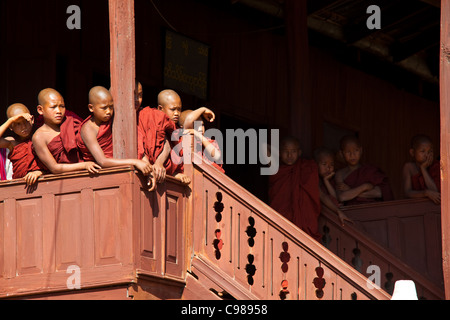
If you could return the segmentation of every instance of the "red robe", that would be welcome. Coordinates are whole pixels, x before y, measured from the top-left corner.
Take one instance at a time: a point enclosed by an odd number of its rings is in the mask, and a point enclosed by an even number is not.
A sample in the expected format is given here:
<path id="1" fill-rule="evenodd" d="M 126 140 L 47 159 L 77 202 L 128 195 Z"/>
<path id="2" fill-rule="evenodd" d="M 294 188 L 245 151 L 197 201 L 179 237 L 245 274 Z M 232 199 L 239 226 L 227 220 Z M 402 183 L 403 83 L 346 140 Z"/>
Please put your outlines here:
<path id="1" fill-rule="evenodd" d="M 170 141 L 172 149 L 170 153 L 170 160 L 172 164 L 171 168 L 167 171 L 170 175 L 174 175 L 178 173 L 184 173 L 184 161 L 182 143 L 183 134 L 183 130 L 175 124 L 176 129 L 173 133 L 173 140 Z"/>
<path id="2" fill-rule="evenodd" d="M 97 140 L 106 158 L 113 158 L 113 154 L 112 131 L 112 125 L 113 121 L 111 120 L 106 123 L 102 123 L 99 128 L 97 136 Z M 92 118 L 92 115 L 85 119 L 82 123 L 80 127 L 80 131 L 76 134 L 76 142 L 79 150 L 84 161 L 95 161 L 95 160 L 91 153 L 85 144 L 81 136 L 81 127 Z"/>
<path id="3" fill-rule="evenodd" d="M 154 164 L 160 154 L 163 151 L 166 137 L 170 142 L 173 131 L 176 130 L 175 124 L 164 112 L 153 108 L 147 107 L 139 111 L 138 122 L 138 156 L 140 160 L 145 155 L 147 156 L 151 164 Z M 168 174 L 172 174 L 173 169 L 173 165 L 170 155 L 164 164 L 164 166 Z"/>
<path id="4" fill-rule="evenodd" d="M 2 181 L 6 180 L 6 149 L 2 148 L 1 150 L 0 148 L 0 181 Z"/>
<path id="5" fill-rule="evenodd" d="M 372 199 L 360 197 L 357 197 L 345 203 L 347 205 L 353 205 L 366 203 L 378 201 L 380 200 L 385 201 L 389 201 L 394 199 L 389 180 L 387 176 L 378 168 L 374 166 L 370 165 L 361 165 L 360 167 L 348 175 L 344 181 L 351 189 L 355 188 L 365 183 L 371 183 L 374 187 L 378 186 L 381 190 L 382 194 L 382 199 Z"/>
<path id="6" fill-rule="evenodd" d="M 327 195 L 336 206 L 339 207 L 340 205 L 339 201 L 332 195 L 329 193 L 328 189 L 323 181 L 323 178 L 320 177 L 319 179 L 319 183 L 320 189 L 325 195 Z M 335 180 L 331 178 L 330 183 L 334 189 L 336 189 L 335 182 Z"/>
<path id="7" fill-rule="evenodd" d="M 193 140 L 195 141 L 199 144 L 201 144 L 201 146 L 202 147 L 196 147 L 199 149 L 195 149 L 193 150 L 200 150 L 200 148 L 201 148 L 201 152 L 199 151 L 199 153 L 202 157 L 202 160 L 206 163 L 213 166 L 214 167 L 223 173 L 225 173 L 225 171 L 223 168 L 223 164 L 219 164 L 209 159 L 207 155 L 205 154 L 204 149 L 205 149 L 203 145 L 197 139 Z M 218 150 L 220 150 L 218 143 L 213 139 L 211 139 L 207 138 L 209 142 L 210 143 Z"/>
<path id="8" fill-rule="evenodd" d="M 427 170 L 433 180 L 434 181 L 439 192 L 441 192 L 440 170 L 440 161 L 436 160 L 431 165 Z M 421 172 L 420 172 L 411 177 L 412 189 L 418 191 L 427 189 L 424 178 Z"/>
<path id="9" fill-rule="evenodd" d="M 13 179 L 19 179 L 25 177 L 29 172 L 36 171 L 45 171 L 45 168 L 39 164 L 38 160 L 32 151 L 32 143 L 31 139 L 29 139 L 15 146 L 12 152 L 8 156 L 13 166 Z"/>
<path id="10" fill-rule="evenodd" d="M 59 163 L 77 163 L 83 161 L 77 146 L 76 140 L 76 136 L 81 126 L 82 120 L 79 116 L 72 112 L 67 109 L 65 115 L 63 122 L 60 126 L 60 133 L 49 142 L 47 146 L 50 152 L 58 164 Z M 39 161 L 39 164 L 44 168 L 46 167 Z M 36 153 L 33 151 L 34 155 Z"/>
<path id="11" fill-rule="evenodd" d="M 294 165 L 281 165 L 279 169 L 278 173 L 269 177 L 269 190 L 270 206 L 311 236 L 318 241 L 321 237 L 318 231 L 318 219 L 321 209 L 319 189 L 319 178 L 317 165 L 314 160 L 299 159 Z"/>

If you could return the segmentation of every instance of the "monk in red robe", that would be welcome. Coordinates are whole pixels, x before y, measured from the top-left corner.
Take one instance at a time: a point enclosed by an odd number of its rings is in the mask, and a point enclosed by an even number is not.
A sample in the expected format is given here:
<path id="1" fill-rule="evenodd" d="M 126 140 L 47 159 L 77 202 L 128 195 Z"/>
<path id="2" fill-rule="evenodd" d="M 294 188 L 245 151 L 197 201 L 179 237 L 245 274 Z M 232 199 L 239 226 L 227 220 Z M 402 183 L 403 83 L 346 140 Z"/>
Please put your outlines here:
<path id="1" fill-rule="evenodd" d="M 83 162 L 76 144 L 76 135 L 80 128 L 82 119 L 74 113 L 67 110 L 66 109 L 63 97 L 54 89 L 48 88 L 43 90 L 39 93 L 38 100 L 39 104 L 37 108 L 38 113 L 42 116 L 43 122 L 42 126 L 36 131 L 32 138 L 33 149 L 42 164 L 52 173 L 61 173 L 82 170 L 87 170 L 91 173 L 98 173 L 101 168 L 99 165 L 91 161 Z"/>
<path id="2" fill-rule="evenodd" d="M 278 173 L 269 177 L 269 192 L 270 206 L 305 232 L 318 241 L 320 240 L 321 236 L 318 231 L 318 219 L 321 209 L 319 189 L 319 177 L 317 164 L 312 160 L 302 159 L 299 141 L 295 138 L 289 137 L 282 140 L 280 144 L 280 156 L 281 164 Z"/>
<path id="3" fill-rule="evenodd" d="M 344 225 L 346 221 L 352 222 L 352 220 L 347 217 L 344 212 L 340 209 L 341 205 L 337 200 L 336 185 L 334 178 L 335 173 L 334 154 L 329 149 L 325 148 L 320 148 L 314 151 L 314 158 L 318 166 L 319 180 L 319 188 L 321 204 L 329 209 L 336 214 L 340 220 L 341 224 Z"/>
<path id="4" fill-rule="evenodd" d="M 338 171 L 335 176 L 337 188 L 337 192 L 338 200 L 346 205 L 353 205 L 367 203 L 377 201 L 388 201 L 394 199 L 389 180 L 387 176 L 377 167 L 367 164 L 361 164 L 360 161 L 362 153 L 362 147 L 357 136 L 349 135 L 341 138 L 341 153 L 347 165 L 346 167 Z"/>
<path id="5" fill-rule="evenodd" d="M 9 149 L 9 153 L 8 157 L 13 166 L 13 179 L 19 179 L 24 178 L 28 186 L 34 185 L 43 173 L 44 168 L 39 165 L 31 149 L 31 139 L 34 120 L 27 107 L 23 104 L 17 103 L 8 107 L 7 112 L 8 119 L 0 128 L 0 148 L 5 148 Z M 10 137 L 2 138 L 8 128 L 10 128 L 14 133 L 14 137 Z"/>
<path id="6" fill-rule="evenodd" d="M 152 167 L 149 163 L 142 160 L 134 159 L 117 159 L 113 158 L 112 126 L 114 111 L 114 104 L 112 95 L 106 88 L 98 86 L 91 89 L 89 93 L 89 102 L 88 106 L 89 110 L 92 114 L 81 124 L 81 128 L 76 137 L 77 145 L 82 155 L 84 161 L 95 161 L 103 168 L 124 165 L 133 165 L 145 175 L 149 175 L 152 171 Z"/>
<path id="7" fill-rule="evenodd" d="M 412 139 L 410 153 L 413 161 L 405 163 L 403 170 L 403 183 L 405 196 L 409 198 L 428 198 L 436 204 L 440 204 L 441 197 L 440 193 L 441 189 L 440 176 L 440 162 L 434 159 L 433 145 L 431 139 L 425 135 L 417 135 Z"/>
<path id="8" fill-rule="evenodd" d="M 192 110 L 187 110 L 183 111 L 179 119 L 179 123 L 185 133 L 187 132 L 194 137 L 194 144 L 192 147 L 194 152 L 197 152 L 201 155 L 203 162 L 211 165 L 223 173 L 224 173 L 221 151 L 217 141 L 204 136 L 205 128 L 203 118 L 209 122 L 213 122 L 215 118 L 215 114 L 209 109 L 205 107 L 202 107 L 194 111 Z"/>

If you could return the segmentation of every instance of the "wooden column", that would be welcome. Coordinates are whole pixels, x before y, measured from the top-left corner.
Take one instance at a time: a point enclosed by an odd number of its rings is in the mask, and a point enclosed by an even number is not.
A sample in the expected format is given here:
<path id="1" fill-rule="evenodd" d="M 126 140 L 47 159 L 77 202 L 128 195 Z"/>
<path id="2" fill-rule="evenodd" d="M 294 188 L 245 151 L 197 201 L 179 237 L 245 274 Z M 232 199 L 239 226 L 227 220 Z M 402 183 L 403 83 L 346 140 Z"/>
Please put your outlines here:
<path id="1" fill-rule="evenodd" d="M 450 185 L 449 173 L 450 157 L 450 1 L 444 0 L 441 3 L 441 44 L 440 67 L 440 91 L 441 133 L 441 213 L 442 245 L 443 271 L 446 299 L 450 299 L 450 221 L 449 217 L 450 211 L 450 203 L 449 199 Z"/>
<path id="2" fill-rule="evenodd" d="M 115 108 L 115 114 L 113 131 L 114 157 L 119 158 L 137 158 L 137 140 L 136 119 L 134 91 L 135 91 L 135 29 L 134 6 L 134 0 L 109 0 L 110 36 L 110 49 L 111 53 L 110 58 L 111 85 Z"/>
<path id="3" fill-rule="evenodd" d="M 309 76 L 309 49 L 307 23 L 307 1 L 290 0 L 286 0 L 285 7 L 287 37 L 288 55 L 288 75 L 290 119 L 291 134 L 300 139 L 301 143 L 301 147 L 304 155 L 308 156 L 312 156 L 311 106 Z"/>

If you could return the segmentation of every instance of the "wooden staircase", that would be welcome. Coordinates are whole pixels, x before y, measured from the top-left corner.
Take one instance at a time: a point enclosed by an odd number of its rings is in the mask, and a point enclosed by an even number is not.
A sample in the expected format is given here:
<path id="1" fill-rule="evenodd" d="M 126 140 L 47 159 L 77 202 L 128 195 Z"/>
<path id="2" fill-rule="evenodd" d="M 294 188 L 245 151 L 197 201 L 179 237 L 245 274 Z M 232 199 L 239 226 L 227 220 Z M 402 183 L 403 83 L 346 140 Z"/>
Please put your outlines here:
<path id="1" fill-rule="evenodd" d="M 383 277 L 389 270 L 393 275 L 390 282 L 400 279 L 414 279 L 420 296 L 429 299 L 443 299 L 443 290 L 353 226 L 341 227 L 334 216 L 328 212 L 324 212 L 321 223 L 333 241 L 323 244 L 317 242 L 229 178 L 209 165 L 186 165 L 186 173 L 192 176 L 192 184 L 188 187 L 169 177 L 153 194 L 144 190 L 142 178 L 129 167 L 104 170 L 95 178 L 84 172 L 45 176 L 34 193 L 27 195 L 23 182 L 13 181 L 0 183 L 0 297 L 18 299 L 187 299 L 342 300 L 385 300 L 391 297 L 383 288 L 385 280 L 379 288 L 367 278 L 366 268 L 367 262 L 379 266 Z M 351 262 L 349 253 L 356 245 L 360 252 L 359 271 Z M 341 245 L 332 250 L 337 238 Z"/>

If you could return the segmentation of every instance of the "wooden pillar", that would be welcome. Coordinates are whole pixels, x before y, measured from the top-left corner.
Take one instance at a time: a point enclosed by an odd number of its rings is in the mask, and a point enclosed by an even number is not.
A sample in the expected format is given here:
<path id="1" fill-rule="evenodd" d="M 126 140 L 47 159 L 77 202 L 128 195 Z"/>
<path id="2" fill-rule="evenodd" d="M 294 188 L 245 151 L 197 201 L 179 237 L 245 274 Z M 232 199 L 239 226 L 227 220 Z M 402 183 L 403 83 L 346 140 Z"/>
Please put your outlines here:
<path id="1" fill-rule="evenodd" d="M 110 59 L 111 89 L 114 99 L 115 111 L 113 131 L 114 158 L 137 158 L 137 140 L 136 119 L 134 91 L 135 91 L 135 29 L 134 6 L 134 0 L 109 0 L 110 38 Z"/>
<path id="2" fill-rule="evenodd" d="M 446 299 L 450 299 L 450 221 L 449 217 L 450 211 L 450 198 L 449 200 L 450 184 L 449 168 L 450 162 L 450 1 L 444 0 L 441 3 L 441 42 L 440 65 L 440 86 L 441 138 L 441 218 L 442 240 L 443 273 Z"/>
<path id="3" fill-rule="evenodd" d="M 312 117 L 311 110 L 309 64 L 309 48 L 307 22 L 307 1 L 290 0 L 286 0 L 285 5 L 288 57 L 288 78 L 289 94 L 290 122 L 291 134 L 300 139 L 303 154 L 307 156 L 312 156 L 312 131 L 311 123 Z"/>

